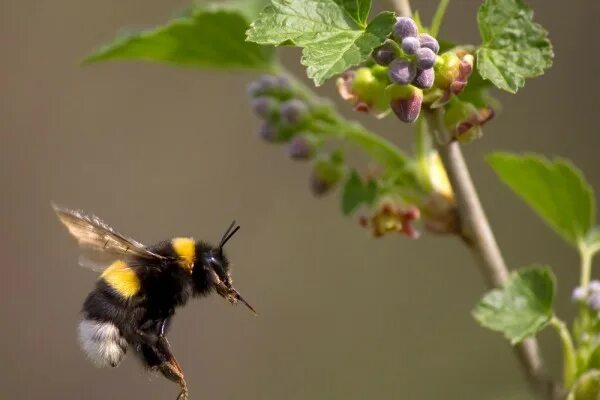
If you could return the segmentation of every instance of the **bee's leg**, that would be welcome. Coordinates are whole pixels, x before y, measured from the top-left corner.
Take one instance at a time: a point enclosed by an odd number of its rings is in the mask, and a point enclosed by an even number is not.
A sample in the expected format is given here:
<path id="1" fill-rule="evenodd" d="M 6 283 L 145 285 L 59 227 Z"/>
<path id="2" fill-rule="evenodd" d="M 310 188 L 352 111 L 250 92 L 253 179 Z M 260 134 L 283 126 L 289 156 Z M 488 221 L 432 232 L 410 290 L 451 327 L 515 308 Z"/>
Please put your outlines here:
<path id="1" fill-rule="evenodd" d="M 164 355 L 167 361 L 168 361 L 172 364 L 183 374 L 183 370 L 172 353 L 170 348 L 170 344 L 165 336 L 159 336 L 156 346 L 160 353 Z"/>
<path id="2" fill-rule="evenodd" d="M 179 385 L 181 390 L 176 400 L 188 400 L 188 390 L 186 381 L 184 376 L 178 365 L 170 360 L 164 362 L 159 365 L 159 369 L 163 376 Z M 176 360 L 175 359 L 171 354 L 172 360 Z"/>
<path id="3" fill-rule="evenodd" d="M 171 352 L 169 344 L 165 337 L 140 331 L 138 330 L 138 337 L 143 345 L 143 355 L 148 365 L 153 369 L 160 371 L 163 376 L 179 385 L 181 390 L 176 400 L 188 400 L 188 393 L 187 384 L 182 370 L 177 361 Z"/>

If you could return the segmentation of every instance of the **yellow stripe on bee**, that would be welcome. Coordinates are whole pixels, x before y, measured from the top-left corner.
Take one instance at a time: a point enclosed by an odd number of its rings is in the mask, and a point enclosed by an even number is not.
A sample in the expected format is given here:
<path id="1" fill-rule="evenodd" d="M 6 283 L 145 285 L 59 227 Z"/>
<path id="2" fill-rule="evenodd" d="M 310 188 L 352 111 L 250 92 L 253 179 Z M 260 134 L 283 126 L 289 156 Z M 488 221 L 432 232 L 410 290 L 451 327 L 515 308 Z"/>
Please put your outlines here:
<path id="1" fill-rule="evenodd" d="M 101 278 L 117 292 L 117 293 L 126 298 L 132 297 L 138 293 L 141 287 L 140 281 L 136 273 L 123 261 L 116 261 L 102 273 Z"/>
<path id="2" fill-rule="evenodd" d="M 195 251 L 195 240 L 192 238 L 175 238 L 171 241 L 173 249 L 179 258 L 179 265 L 186 270 L 191 273 L 193 268 L 196 256 Z"/>

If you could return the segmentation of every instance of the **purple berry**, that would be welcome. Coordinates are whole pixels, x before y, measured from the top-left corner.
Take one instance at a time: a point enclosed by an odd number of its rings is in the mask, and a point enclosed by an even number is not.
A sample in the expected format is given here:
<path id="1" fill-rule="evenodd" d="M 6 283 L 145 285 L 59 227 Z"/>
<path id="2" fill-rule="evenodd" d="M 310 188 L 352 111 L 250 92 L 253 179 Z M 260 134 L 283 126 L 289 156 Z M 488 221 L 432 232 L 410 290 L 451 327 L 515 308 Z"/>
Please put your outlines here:
<path id="1" fill-rule="evenodd" d="M 426 47 L 420 47 L 416 52 L 416 57 L 417 67 L 424 70 L 427 69 L 432 68 L 435 62 L 436 54 L 430 49 Z"/>
<path id="2" fill-rule="evenodd" d="M 390 44 L 385 44 L 374 50 L 373 54 L 373 58 L 377 64 L 384 66 L 388 65 L 395 59 L 396 55 L 394 48 Z"/>
<path id="3" fill-rule="evenodd" d="M 271 97 L 259 97 L 252 99 L 251 106 L 254 112 L 260 117 L 266 120 L 276 108 L 276 102 Z"/>
<path id="4" fill-rule="evenodd" d="M 263 123 L 259 129 L 259 133 L 260 137 L 266 141 L 271 142 L 273 142 L 277 140 L 278 133 L 277 132 L 277 128 L 271 124 L 269 123 Z"/>
<path id="5" fill-rule="evenodd" d="M 579 286 L 575 288 L 572 293 L 572 300 L 575 301 L 581 301 L 585 299 L 587 295 L 587 294 L 586 290 L 582 287 Z"/>
<path id="6" fill-rule="evenodd" d="M 286 122 L 291 124 L 295 124 L 301 122 L 308 113 L 308 108 L 306 104 L 302 101 L 298 99 L 293 99 L 282 103 L 280 109 L 282 120 Z"/>
<path id="7" fill-rule="evenodd" d="M 432 87 L 435 79 L 435 74 L 433 68 L 429 68 L 424 70 L 418 69 L 415 77 L 412 81 L 413 85 L 421 89 L 427 89 Z"/>
<path id="8" fill-rule="evenodd" d="M 431 49 L 436 55 L 439 51 L 439 44 L 437 40 L 435 38 L 428 34 L 420 34 L 419 37 L 420 45 L 421 47 L 425 47 Z"/>
<path id="9" fill-rule="evenodd" d="M 300 160 L 306 160 L 312 157 L 313 151 L 313 146 L 311 142 L 307 138 L 303 136 L 295 136 L 290 142 L 288 146 L 288 152 L 289 156 L 293 159 Z"/>
<path id="10" fill-rule="evenodd" d="M 418 39 L 414 37 L 405 37 L 402 41 L 401 45 L 403 50 L 406 54 L 413 55 L 419 49 L 420 45 L 420 43 Z"/>
<path id="11" fill-rule="evenodd" d="M 401 41 L 407 37 L 416 37 L 418 33 L 418 29 L 416 24 L 411 18 L 407 17 L 399 17 L 393 27 L 393 35 L 397 40 Z"/>
<path id="12" fill-rule="evenodd" d="M 412 63 L 412 62 L 400 59 L 395 59 L 389 66 L 389 72 L 388 70 L 389 78 L 394 82 L 403 85 L 410 83 L 414 78 L 416 74 L 416 69 Z"/>

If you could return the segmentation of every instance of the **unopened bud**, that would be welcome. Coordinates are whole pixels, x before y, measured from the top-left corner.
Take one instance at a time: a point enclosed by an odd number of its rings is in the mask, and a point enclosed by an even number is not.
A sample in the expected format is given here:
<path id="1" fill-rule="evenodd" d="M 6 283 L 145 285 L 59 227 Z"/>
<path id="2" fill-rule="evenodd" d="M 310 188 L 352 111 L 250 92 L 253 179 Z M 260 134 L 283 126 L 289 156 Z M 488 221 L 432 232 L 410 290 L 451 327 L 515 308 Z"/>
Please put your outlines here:
<path id="1" fill-rule="evenodd" d="M 407 54 L 411 55 L 415 54 L 418 49 L 420 48 L 420 44 L 419 40 L 415 37 L 405 37 L 402 41 L 402 42 L 401 46 L 403 51 Z"/>
<path id="2" fill-rule="evenodd" d="M 248 86 L 247 90 L 250 97 L 255 97 L 267 95 L 275 97 L 281 100 L 289 98 L 292 94 L 292 88 L 287 78 L 283 76 L 269 75 L 262 75 L 258 80 L 251 82 Z"/>
<path id="3" fill-rule="evenodd" d="M 252 109 L 257 115 L 263 119 L 268 119 L 273 115 L 277 108 L 277 104 L 275 100 L 269 97 L 262 96 L 252 99 L 251 104 Z"/>
<path id="4" fill-rule="evenodd" d="M 411 85 L 389 85 L 387 91 L 390 101 L 390 106 L 396 115 L 401 121 L 410 123 L 415 121 L 418 117 L 420 112 L 423 96 L 422 90 Z"/>
<path id="5" fill-rule="evenodd" d="M 418 33 L 418 28 L 415 22 L 411 18 L 407 17 L 399 17 L 393 27 L 393 35 L 398 41 L 402 41 L 405 37 L 416 37 Z"/>
<path id="6" fill-rule="evenodd" d="M 432 87 L 435 79 L 435 74 L 433 68 L 422 70 L 417 70 L 416 77 L 412 80 L 413 85 L 421 89 L 427 89 Z"/>
<path id="7" fill-rule="evenodd" d="M 310 179 L 310 187 L 314 195 L 319 196 L 323 195 L 330 191 L 340 180 L 343 174 L 342 164 L 329 159 L 320 159 L 315 162 Z"/>
<path id="8" fill-rule="evenodd" d="M 588 287 L 590 291 L 600 293 L 600 281 L 596 280 L 592 280 L 589 284 Z"/>
<path id="9" fill-rule="evenodd" d="M 579 286 L 575 288 L 572 293 L 572 300 L 575 301 L 584 301 L 587 296 L 587 292 L 583 287 Z"/>
<path id="10" fill-rule="evenodd" d="M 277 139 L 277 128 L 273 125 L 267 122 L 264 122 L 259 129 L 259 133 L 260 137 L 266 141 L 271 142 L 275 142 Z"/>
<path id="11" fill-rule="evenodd" d="M 293 137 L 288 146 L 288 153 L 291 158 L 297 160 L 308 160 L 313 156 L 314 152 L 314 144 L 304 135 L 298 135 Z"/>
<path id="12" fill-rule="evenodd" d="M 439 50 L 439 43 L 435 38 L 428 34 L 420 34 L 419 37 L 420 46 L 425 47 L 430 49 L 436 54 L 438 54 Z"/>
<path id="13" fill-rule="evenodd" d="M 391 81 L 401 85 L 405 85 L 411 82 L 414 78 L 416 74 L 416 69 L 412 62 L 407 60 L 399 59 L 395 59 L 389 66 L 389 77 Z"/>
<path id="14" fill-rule="evenodd" d="M 297 99 L 292 99 L 282 103 L 280 109 L 281 117 L 283 121 L 292 124 L 297 124 L 303 121 L 306 117 L 308 113 L 308 108 L 305 102 L 301 100 Z"/>
<path id="15" fill-rule="evenodd" d="M 417 49 L 415 54 L 416 56 L 416 64 L 419 69 L 428 69 L 433 67 L 435 63 L 436 58 L 436 54 L 430 49 L 426 47 L 424 47 Z"/>
<path id="16" fill-rule="evenodd" d="M 380 65 L 385 66 L 389 65 L 396 57 L 396 52 L 392 45 L 386 43 L 374 50 L 372 56 L 376 63 Z"/>
<path id="17" fill-rule="evenodd" d="M 587 301 L 588 305 L 592 310 L 596 311 L 600 311 L 600 293 L 595 293 L 591 294 Z"/>

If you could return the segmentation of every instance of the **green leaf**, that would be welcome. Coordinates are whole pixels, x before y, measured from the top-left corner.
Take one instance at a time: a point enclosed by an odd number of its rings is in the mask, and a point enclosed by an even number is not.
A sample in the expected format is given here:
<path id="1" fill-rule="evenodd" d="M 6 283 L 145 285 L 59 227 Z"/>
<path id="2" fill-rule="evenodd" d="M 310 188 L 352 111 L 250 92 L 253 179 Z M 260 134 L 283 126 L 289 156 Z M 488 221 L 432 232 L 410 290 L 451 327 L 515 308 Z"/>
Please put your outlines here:
<path id="1" fill-rule="evenodd" d="M 389 12 L 380 13 L 364 28 L 348 16 L 350 11 L 337 3 L 351 3 L 347 1 L 321 0 L 274 0 L 251 25 L 247 33 L 248 40 L 259 44 L 275 46 L 291 44 L 303 48 L 302 62 L 307 68 L 307 75 L 314 80 L 317 86 L 322 84 L 325 80 L 367 60 L 374 48 L 382 44 L 390 33 L 395 20 L 394 14 Z"/>
<path id="2" fill-rule="evenodd" d="M 440 0 L 432 21 L 431 25 L 429 29 L 429 32 L 432 36 L 437 37 L 439 33 L 440 28 L 444 18 L 449 1 L 450 0 Z"/>
<path id="3" fill-rule="evenodd" d="M 119 37 L 109 44 L 101 48 L 86 58 L 83 63 L 93 63 L 101 61 L 121 59 L 150 61 L 200 67 L 227 69 L 269 69 L 273 60 L 273 50 L 245 41 L 245 31 L 248 26 L 247 18 L 239 10 L 211 8 L 213 9 L 197 9 L 188 14 L 170 21 L 165 25 L 156 28 Z"/>
<path id="4" fill-rule="evenodd" d="M 502 332 L 507 339 L 513 344 L 519 343 L 526 338 L 535 334 L 546 326 L 550 321 L 553 315 L 552 307 L 555 288 L 555 279 L 549 268 L 538 266 L 529 268 L 512 273 L 509 279 L 503 288 L 492 290 L 485 295 L 473 311 L 474 318 L 483 326 L 496 331 Z"/>
<path id="5" fill-rule="evenodd" d="M 366 184 L 362 182 L 356 171 L 352 171 L 351 175 L 344 185 L 342 196 L 342 211 L 344 215 L 348 215 L 351 213 L 362 204 L 371 204 L 374 200 L 376 196 L 377 188 L 376 184 L 373 180 L 369 180 Z"/>
<path id="6" fill-rule="evenodd" d="M 533 13 L 522 0 L 485 0 L 478 13 L 479 28 L 483 43 L 477 54 L 477 65 L 482 77 L 491 81 L 494 85 L 503 90 L 514 93 L 525 84 L 525 79 L 540 76 L 552 65 L 553 53 L 552 46 L 543 27 L 533 21 Z"/>
<path id="7" fill-rule="evenodd" d="M 258 17 L 261 11 L 269 4 L 270 0 L 230 0 L 220 3 L 211 3 L 206 6 L 206 8 L 212 11 L 226 10 L 233 11 L 237 11 L 241 13 L 246 19 L 248 24 Z"/>
<path id="8" fill-rule="evenodd" d="M 364 28 L 366 25 L 367 19 L 370 11 L 371 5 L 371 0 L 334 0 L 336 4 L 340 5 L 356 23 L 360 26 Z"/>
<path id="9" fill-rule="evenodd" d="M 526 155 L 522 156 L 506 153 L 495 153 L 488 156 L 487 160 L 503 182 L 507 185 L 531 207 L 558 233 L 566 240 L 572 244 L 578 246 L 582 244 L 588 236 L 595 219 L 595 201 L 592 189 L 586 182 L 581 171 L 565 160 L 556 159 L 552 162 L 542 157 L 534 155 Z"/>

